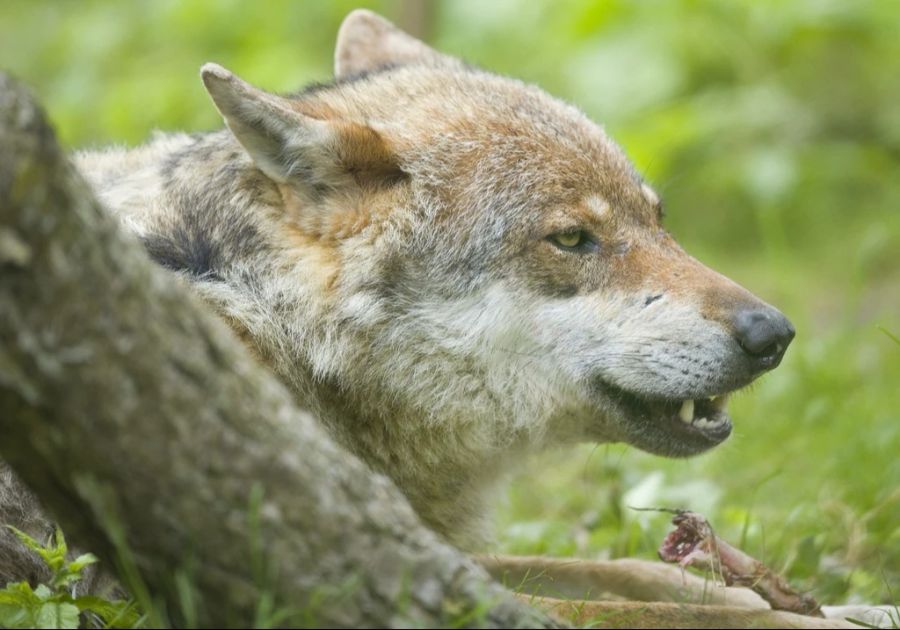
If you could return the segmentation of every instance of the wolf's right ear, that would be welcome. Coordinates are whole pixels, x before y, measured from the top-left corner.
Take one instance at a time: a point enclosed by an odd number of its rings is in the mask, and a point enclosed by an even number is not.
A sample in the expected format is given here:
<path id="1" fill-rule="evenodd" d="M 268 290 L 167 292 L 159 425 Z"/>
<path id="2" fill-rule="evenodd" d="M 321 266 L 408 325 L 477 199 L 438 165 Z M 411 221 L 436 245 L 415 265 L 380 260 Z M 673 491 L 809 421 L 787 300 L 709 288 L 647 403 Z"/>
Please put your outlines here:
<path id="1" fill-rule="evenodd" d="M 381 67 L 393 65 L 418 64 L 458 67 L 463 65 L 461 61 L 438 52 L 421 41 L 402 31 L 387 20 L 372 12 L 364 9 L 358 9 L 351 12 L 344 20 L 338 32 L 335 54 L 335 78 L 341 78 L 375 70 Z"/>
<path id="2" fill-rule="evenodd" d="M 384 139 L 373 128 L 351 121 L 311 116 L 302 112 L 302 103 L 271 94 L 252 86 L 217 64 L 207 63 L 201 68 L 201 76 L 205 86 L 230 130 L 262 172 L 275 181 L 318 194 L 348 186 L 396 180 L 405 176 Z"/>

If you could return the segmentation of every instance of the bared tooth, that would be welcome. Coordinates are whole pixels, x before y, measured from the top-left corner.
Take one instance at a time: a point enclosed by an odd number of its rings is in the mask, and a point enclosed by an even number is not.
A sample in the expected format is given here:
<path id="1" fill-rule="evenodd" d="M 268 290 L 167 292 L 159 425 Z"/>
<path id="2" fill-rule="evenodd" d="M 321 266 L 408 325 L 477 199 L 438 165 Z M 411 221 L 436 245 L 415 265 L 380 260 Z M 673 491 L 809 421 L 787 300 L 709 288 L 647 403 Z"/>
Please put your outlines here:
<path id="1" fill-rule="evenodd" d="M 692 422 L 693 426 L 701 429 L 705 429 L 710 427 L 713 423 L 709 421 L 705 418 L 700 418 Z"/>
<path id="2" fill-rule="evenodd" d="M 712 405 L 715 410 L 723 410 L 726 406 L 729 398 L 729 394 L 724 394 L 713 399 Z"/>
<path id="3" fill-rule="evenodd" d="M 693 418 L 694 408 L 694 400 L 685 400 L 682 405 L 679 412 L 679 417 L 681 421 L 690 424 Z"/>

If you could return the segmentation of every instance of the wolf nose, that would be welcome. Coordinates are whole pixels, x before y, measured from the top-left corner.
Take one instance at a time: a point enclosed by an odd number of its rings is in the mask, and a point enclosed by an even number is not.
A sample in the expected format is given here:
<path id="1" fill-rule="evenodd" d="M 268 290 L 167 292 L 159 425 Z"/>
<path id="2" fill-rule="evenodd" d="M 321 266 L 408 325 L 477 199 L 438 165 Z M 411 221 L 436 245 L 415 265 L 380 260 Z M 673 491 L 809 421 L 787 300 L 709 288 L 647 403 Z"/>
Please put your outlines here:
<path id="1" fill-rule="evenodd" d="M 744 309 L 738 313 L 734 321 L 736 337 L 742 348 L 754 363 L 754 367 L 758 370 L 767 370 L 776 367 L 780 362 L 788 346 L 795 335 L 795 329 L 787 318 L 773 307 Z"/>

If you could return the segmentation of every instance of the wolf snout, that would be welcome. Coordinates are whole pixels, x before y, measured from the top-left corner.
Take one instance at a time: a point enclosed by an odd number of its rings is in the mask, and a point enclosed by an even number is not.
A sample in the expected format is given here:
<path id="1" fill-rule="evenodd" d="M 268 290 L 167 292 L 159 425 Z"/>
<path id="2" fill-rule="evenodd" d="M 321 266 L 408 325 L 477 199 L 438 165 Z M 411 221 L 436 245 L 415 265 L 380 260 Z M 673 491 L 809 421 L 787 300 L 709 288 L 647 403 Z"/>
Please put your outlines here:
<path id="1" fill-rule="evenodd" d="M 779 364 L 788 346 L 795 335 L 795 329 L 789 320 L 775 308 L 764 306 L 744 308 L 736 313 L 733 323 L 735 335 L 741 347 L 753 364 L 755 371 L 771 370 Z"/>

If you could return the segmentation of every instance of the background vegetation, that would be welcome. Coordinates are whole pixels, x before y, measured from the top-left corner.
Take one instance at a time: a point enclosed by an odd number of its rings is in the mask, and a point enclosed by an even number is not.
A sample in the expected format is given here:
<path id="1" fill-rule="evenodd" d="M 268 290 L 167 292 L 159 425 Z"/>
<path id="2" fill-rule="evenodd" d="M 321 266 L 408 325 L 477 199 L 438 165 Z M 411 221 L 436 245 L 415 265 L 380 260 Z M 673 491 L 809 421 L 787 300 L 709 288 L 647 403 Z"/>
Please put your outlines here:
<path id="1" fill-rule="evenodd" d="M 826 602 L 900 600 L 900 115 L 900 3 L 887 1 L 679 1 L 549 0 L 528 2 L 467 0 L 433 2 L 217 1 L 51 2 L 8 0 L 0 5 L 0 65 L 29 82 L 46 105 L 63 141 L 72 148 L 139 143 L 154 130 L 205 130 L 222 124 L 200 84 L 197 71 L 204 61 L 216 60 L 262 87 L 285 91 L 330 78 L 334 37 L 341 18 L 355 6 L 368 6 L 416 32 L 438 47 L 494 71 L 519 77 L 579 105 L 608 129 L 666 198 L 669 229 L 694 255 L 781 308 L 794 321 L 799 333 L 781 368 L 734 401 L 735 435 L 716 451 L 689 461 L 667 461 L 620 446 L 585 447 L 527 461 L 498 513 L 500 550 L 590 557 L 653 556 L 667 528 L 666 515 L 628 510 L 629 506 L 687 507 L 706 513 L 720 533 L 778 568 Z"/>

